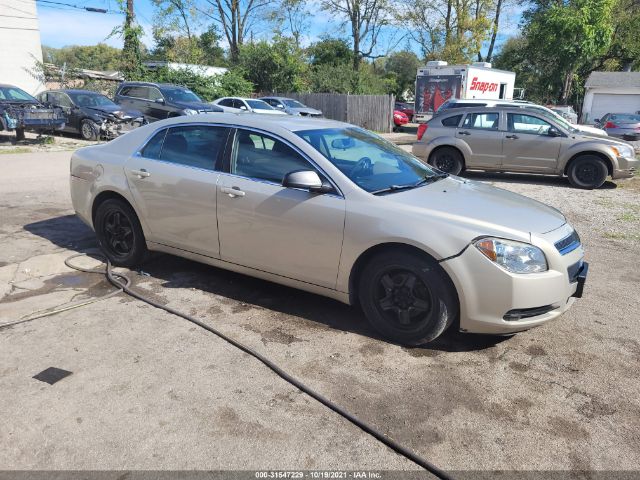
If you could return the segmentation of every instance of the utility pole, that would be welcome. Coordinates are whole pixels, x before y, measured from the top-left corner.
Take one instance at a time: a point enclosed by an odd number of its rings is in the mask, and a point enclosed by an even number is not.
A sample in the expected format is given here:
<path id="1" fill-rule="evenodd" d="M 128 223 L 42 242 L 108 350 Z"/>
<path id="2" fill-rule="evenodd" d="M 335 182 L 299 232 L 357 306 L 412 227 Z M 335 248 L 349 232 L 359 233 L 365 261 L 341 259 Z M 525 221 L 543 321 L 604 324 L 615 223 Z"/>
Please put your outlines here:
<path id="1" fill-rule="evenodd" d="M 124 75 L 126 80 L 138 80 L 142 73 L 141 57 L 140 52 L 140 40 L 139 42 L 140 29 L 135 25 L 134 12 L 134 0 L 126 0 L 126 4 L 125 19 L 123 27 L 123 32 L 124 42 L 122 54 L 122 65 L 121 70 Z"/>

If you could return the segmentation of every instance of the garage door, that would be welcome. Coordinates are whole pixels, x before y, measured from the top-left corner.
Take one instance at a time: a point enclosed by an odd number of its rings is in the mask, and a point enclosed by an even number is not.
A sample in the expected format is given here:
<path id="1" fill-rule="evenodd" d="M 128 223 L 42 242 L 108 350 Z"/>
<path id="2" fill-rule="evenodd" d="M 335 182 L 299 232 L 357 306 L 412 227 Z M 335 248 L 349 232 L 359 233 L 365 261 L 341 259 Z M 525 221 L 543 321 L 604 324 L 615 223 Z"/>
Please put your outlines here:
<path id="1" fill-rule="evenodd" d="M 589 123 L 593 123 L 594 120 L 600 118 L 607 113 L 635 113 L 640 111 L 640 94 L 604 94 L 596 93 L 594 95 Z"/>

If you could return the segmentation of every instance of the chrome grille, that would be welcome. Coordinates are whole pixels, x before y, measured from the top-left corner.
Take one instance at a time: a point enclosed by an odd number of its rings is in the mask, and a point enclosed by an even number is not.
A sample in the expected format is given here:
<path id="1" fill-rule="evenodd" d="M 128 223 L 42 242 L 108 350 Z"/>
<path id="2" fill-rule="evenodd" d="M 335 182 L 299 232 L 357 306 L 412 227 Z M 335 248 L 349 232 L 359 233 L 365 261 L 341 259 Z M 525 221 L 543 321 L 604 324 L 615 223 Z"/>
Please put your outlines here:
<path id="1" fill-rule="evenodd" d="M 580 246 L 580 239 L 578 233 L 574 230 L 570 235 L 558 241 L 554 244 L 557 249 L 562 256 L 574 250 Z"/>

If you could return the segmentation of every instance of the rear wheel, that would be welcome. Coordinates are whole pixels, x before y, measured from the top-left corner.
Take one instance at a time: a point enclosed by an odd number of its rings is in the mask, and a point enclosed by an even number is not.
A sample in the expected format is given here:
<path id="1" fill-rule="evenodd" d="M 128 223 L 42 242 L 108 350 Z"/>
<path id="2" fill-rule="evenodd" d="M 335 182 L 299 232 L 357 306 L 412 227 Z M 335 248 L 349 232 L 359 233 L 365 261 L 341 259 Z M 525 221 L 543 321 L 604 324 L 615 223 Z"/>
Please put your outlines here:
<path id="1" fill-rule="evenodd" d="M 94 226 L 98 239 L 99 245 L 113 265 L 131 267 L 141 263 L 146 253 L 146 243 L 140 223 L 133 209 L 125 202 L 119 199 L 107 199 L 98 206 L 95 216 Z"/>
<path id="2" fill-rule="evenodd" d="M 598 188 L 604 184 L 608 174 L 608 170 L 604 161 L 599 157 L 595 155 L 583 155 L 573 160 L 569 166 L 567 173 L 568 179 L 572 186 L 583 189 L 593 189 Z"/>
<path id="3" fill-rule="evenodd" d="M 384 336 L 399 343 L 409 345 L 419 345 L 432 341 L 443 333 L 458 315 L 458 301 L 453 285 L 444 270 L 434 261 L 423 256 L 402 252 L 392 252 L 374 257 L 363 270 L 359 282 L 359 300 L 366 316 L 374 328 Z"/>
<path id="4" fill-rule="evenodd" d="M 461 153 L 456 149 L 452 147 L 441 147 L 432 153 L 429 160 L 429 164 L 444 172 L 454 175 L 458 175 L 462 170 L 464 165 Z"/>

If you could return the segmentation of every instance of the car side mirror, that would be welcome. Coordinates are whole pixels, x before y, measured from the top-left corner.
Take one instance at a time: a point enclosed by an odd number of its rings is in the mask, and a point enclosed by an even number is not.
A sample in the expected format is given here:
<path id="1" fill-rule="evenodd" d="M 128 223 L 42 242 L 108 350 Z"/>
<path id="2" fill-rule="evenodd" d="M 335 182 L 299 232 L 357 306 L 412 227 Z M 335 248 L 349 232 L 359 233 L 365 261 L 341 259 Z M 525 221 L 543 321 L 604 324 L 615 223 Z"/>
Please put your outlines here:
<path id="1" fill-rule="evenodd" d="M 157 98 L 156 100 L 155 98 L 155 103 L 162 104 L 166 103 L 165 102 L 164 98 Z"/>
<path id="2" fill-rule="evenodd" d="M 547 135 L 551 137 L 557 137 L 562 136 L 562 133 L 557 129 L 552 127 L 547 131 Z"/>
<path id="3" fill-rule="evenodd" d="M 349 148 L 351 148 L 355 146 L 355 142 L 353 138 L 349 137 L 340 137 L 342 138 L 337 138 L 331 141 L 331 148 L 345 150 Z"/>
<path id="4" fill-rule="evenodd" d="M 594 122 L 595 124 L 599 124 L 600 123 L 600 119 L 595 119 Z"/>
<path id="5" fill-rule="evenodd" d="M 239 108 L 239 109 L 244 110 L 246 111 L 247 109 L 247 107 L 243 105 L 242 104 Z"/>
<path id="6" fill-rule="evenodd" d="M 300 170 L 286 173 L 282 182 L 282 186 L 288 188 L 294 188 L 306 190 L 316 193 L 326 193 L 332 190 L 332 187 L 328 184 L 323 183 L 320 177 L 315 171 L 309 170 Z"/>
<path id="7" fill-rule="evenodd" d="M 283 104 L 277 104 L 276 107 L 280 109 L 284 109 L 285 108 Z"/>

